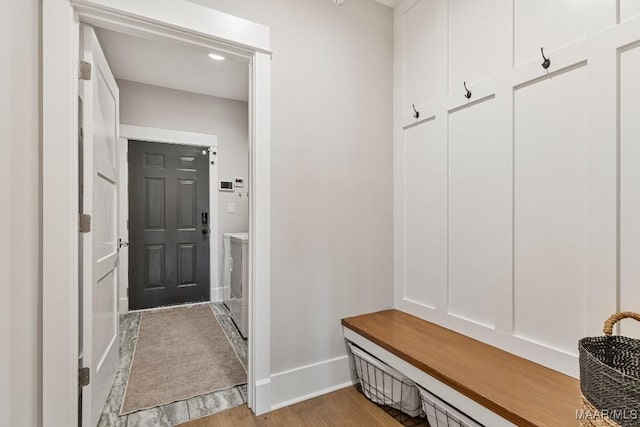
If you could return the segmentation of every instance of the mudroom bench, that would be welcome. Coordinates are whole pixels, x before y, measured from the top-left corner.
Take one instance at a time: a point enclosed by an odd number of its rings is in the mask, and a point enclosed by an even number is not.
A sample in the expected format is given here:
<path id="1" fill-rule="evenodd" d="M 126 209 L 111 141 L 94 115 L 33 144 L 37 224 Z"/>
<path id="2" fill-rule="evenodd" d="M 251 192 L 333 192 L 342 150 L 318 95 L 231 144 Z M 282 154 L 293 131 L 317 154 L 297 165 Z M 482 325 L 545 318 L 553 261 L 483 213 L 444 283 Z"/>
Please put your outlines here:
<path id="1" fill-rule="evenodd" d="M 579 380 L 445 328 L 397 310 L 386 310 L 378 312 L 342 319 L 344 337 L 358 347 L 401 373 L 445 402 L 487 427 L 513 426 L 558 427 L 579 426 L 575 411 L 579 406 Z"/>

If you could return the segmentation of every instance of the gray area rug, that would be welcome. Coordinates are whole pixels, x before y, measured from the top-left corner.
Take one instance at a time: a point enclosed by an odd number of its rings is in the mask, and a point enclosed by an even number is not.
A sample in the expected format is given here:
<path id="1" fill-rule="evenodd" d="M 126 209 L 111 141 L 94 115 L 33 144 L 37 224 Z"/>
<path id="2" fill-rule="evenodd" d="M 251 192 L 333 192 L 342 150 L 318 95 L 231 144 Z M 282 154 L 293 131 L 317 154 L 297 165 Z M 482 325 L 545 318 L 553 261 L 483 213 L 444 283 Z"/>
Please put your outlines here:
<path id="1" fill-rule="evenodd" d="M 141 314 L 140 327 L 128 381 L 120 414 L 122 415 L 229 388 L 246 382 L 246 373 L 217 320 L 208 305 L 189 306 L 145 312 Z"/>

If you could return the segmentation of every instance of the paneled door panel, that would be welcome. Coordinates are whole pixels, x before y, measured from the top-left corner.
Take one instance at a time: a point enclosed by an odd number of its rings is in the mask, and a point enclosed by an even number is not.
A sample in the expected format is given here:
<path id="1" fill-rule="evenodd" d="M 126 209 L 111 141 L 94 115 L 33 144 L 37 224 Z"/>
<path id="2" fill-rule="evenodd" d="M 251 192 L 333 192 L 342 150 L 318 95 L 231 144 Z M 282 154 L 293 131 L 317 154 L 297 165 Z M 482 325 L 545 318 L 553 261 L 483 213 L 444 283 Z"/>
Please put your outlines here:
<path id="1" fill-rule="evenodd" d="M 210 284 L 209 245 L 209 157 L 207 148 L 171 144 L 129 141 L 129 177 L 130 259 L 129 278 L 130 308 L 137 309 L 209 300 Z"/>
<path id="2" fill-rule="evenodd" d="M 499 122 L 496 112 L 496 102 L 493 97 L 481 103 L 450 113 L 449 124 L 449 313 L 491 328 L 495 326 L 495 302 L 494 292 L 497 284 L 511 284 L 512 238 L 512 152 L 511 141 L 500 137 Z"/>
<path id="3" fill-rule="evenodd" d="M 151 230 L 153 229 L 161 231 L 165 230 L 165 199 L 166 185 L 164 177 L 145 177 L 144 182 L 145 188 L 144 192 L 145 198 L 144 200 L 146 213 L 144 226 L 145 230 Z"/>
<path id="4" fill-rule="evenodd" d="M 197 210 L 197 181 L 189 179 L 180 179 L 178 182 L 178 203 L 177 207 L 178 211 L 178 228 L 182 230 L 194 230 L 197 226 L 196 220 Z"/>
<path id="5" fill-rule="evenodd" d="M 437 31 L 437 0 L 417 0 L 404 14 L 404 34 L 403 38 L 406 57 L 404 73 L 405 77 L 405 104 L 406 112 L 410 112 L 412 103 L 419 106 L 434 102 L 438 89 L 438 84 L 444 84 L 444 82 L 438 82 L 438 72 L 436 66 L 444 67 L 446 64 L 439 64 L 433 59 L 437 57 L 439 39 Z"/>
<path id="6" fill-rule="evenodd" d="M 90 369 L 90 384 L 82 389 L 82 423 L 87 426 L 97 425 L 117 372 L 119 361 L 117 290 L 118 264 L 118 190 L 116 144 L 118 137 L 118 112 L 119 94 L 118 89 L 92 27 L 83 25 L 81 30 L 82 46 L 82 59 L 92 64 L 92 78 L 81 82 L 80 93 L 82 100 L 83 136 L 81 140 L 82 148 L 82 212 L 91 215 L 91 231 L 82 235 L 82 364 Z"/>
<path id="7" fill-rule="evenodd" d="M 638 119 L 638 101 L 640 97 L 640 41 L 619 53 L 619 62 L 620 89 L 619 93 L 620 153 L 620 291 L 619 299 L 620 305 L 619 309 L 626 311 L 640 311 L 640 123 Z M 626 336 L 640 338 L 640 326 L 636 321 L 621 322 L 621 332 Z"/>
<path id="8" fill-rule="evenodd" d="M 587 67 L 583 66 L 516 89 L 514 99 L 514 281 L 514 316 L 516 336 L 572 355 L 577 354 L 576 341 L 586 335 L 587 277 L 587 197 L 588 193 L 587 110 Z"/>
<path id="9" fill-rule="evenodd" d="M 447 259 L 446 253 L 447 225 L 446 203 L 447 191 L 446 141 L 437 138 L 436 120 L 430 120 L 404 130 L 405 175 L 404 237 L 405 251 L 405 279 L 404 298 L 431 308 L 435 307 L 439 289 L 446 287 Z"/>
<path id="10" fill-rule="evenodd" d="M 457 0 L 449 2 L 449 92 L 461 91 L 464 82 L 471 83 L 489 78 L 494 76 L 499 62 L 497 57 L 498 35 L 498 7 L 499 0 Z"/>
<path id="11" fill-rule="evenodd" d="M 163 288 L 167 286 L 166 275 L 166 260 L 167 258 L 164 244 L 154 244 L 150 245 L 145 245 L 145 270 L 146 274 L 143 282 L 145 288 Z"/>

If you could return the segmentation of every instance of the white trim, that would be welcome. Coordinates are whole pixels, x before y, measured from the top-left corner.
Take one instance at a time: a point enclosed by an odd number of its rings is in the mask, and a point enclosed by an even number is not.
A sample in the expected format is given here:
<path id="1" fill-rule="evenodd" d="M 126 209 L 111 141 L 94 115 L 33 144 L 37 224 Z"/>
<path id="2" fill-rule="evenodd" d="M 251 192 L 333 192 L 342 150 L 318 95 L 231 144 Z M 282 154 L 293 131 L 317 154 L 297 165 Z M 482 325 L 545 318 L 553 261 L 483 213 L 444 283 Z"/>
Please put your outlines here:
<path id="1" fill-rule="evenodd" d="M 263 53 L 256 53 L 251 61 L 251 77 L 249 107 L 250 115 L 249 184 L 250 202 L 249 235 L 249 300 L 248 304 L 249 316 L 249 362 L 248 383 L 256 386 L 247 388 L 249 405 L 258 415 L 271 411 L 270 383 L 264 381 L 270 379 L 271 365 L 271 343 L 270 339 L 271 323 L 270 303 L 271 291 L 271 127 L 271 57 Z M 261 386 L 259 394 L 257 388 Z"/>
<path id="2" fill-rule="evenodd" d="M 255 381 L 255 389 L 253 390 L 254 396 L 253 395 L 254 402 L 260 403 L 263 402 L 270 402 L 271 394 L 271 378 L 266 378 Z M 269 403 L 268 409 L 261 408 L 261 413 L 268 412 L 271 408 Z M 254 408 L 254 412 L 258 413 L 258 410 Z M 252 391 L 249 387 L 248 392 Z M 250 379 L 248 383 L 252 383 Z M 247 374 L 250 375 L 250 372 Z"/>
<path id="3" fill-rule="evenodd" d="M 119 296 L 118 303 L 118 312 L 119 314 L 123 314 L 129 312 L 128 308 L 129 306 L 129 301 L 128 297 L 124 296 L 124 297 Z"/>
<path id="4" fill-rule="evenodd" d="M 270 53 L 270 31 L 269 27 L 190 2 L 179 0 L 137 0 L 133 2 L 129 0 L 71 0 L 74 9 L 83 17 L 83 21 L 94 25 L 127 30 L 158 37 L 184 41 L 192 45 L 201 43 L 218 44 L 247 51 Z"/>
<path id="5" fill-rule="evenodd" d="M 401 3 L 401 0 L 373 0 L 376 1 L 376 2 L 391 8 L 394 8 Z"/>
<path id="6" fill-rule="evenodd" d="M 345 338 L 368 352 L 377 358 L 400 372 L 412 380 L 448 403 L 484 425 L 494 427 L 515 427 L 515 425 L 471 399 L 438 380 L 379 346 L 363 337 L 350 329 L 343 327 L 343 333 Z"/>
<path id="7" fill-rule="evenodd" d="M 197 133 L 158 128 L 121 124 L 120 126 L 121 138 L 140 140 L 151 142 L 182 144 L 200 146 L 218 147 L 216 135 Z"/>
<path id="8" fill-rule="evenodd" d="M 224 302 L 224 301 L 229 299 L 230 291 L 230 287 L 220 286 L 216 288 L 211 290 L 211 297 L 210 295 L 211 302 Z"/>
<path id="9" fill-rule="evenodd" d="M 348 355 L 338 357 L 302 366 L 282 372 L 276 373 L 271 376 L 273 402 L 270 408 L 273 410 L 316 397 L 348 386 L 353 384 L 349 363 Z"/>
<path id="10" fill-rule="evenodd" d="M 317 397 L 339 390 L 355 385 L 352 380 L 347 382 L 326 388 L 315 392 L 286 401 L 272 405 L 272 410 L 278 409 L 292 405 Z"/>
<path id="11" fill-rule="evenodd" d="M 43 426 L 75 425 L 78 417 L 77 378 L 79 348 L 78 343 L 79 312 L 78 307 L 78 211 L 78 162 L 77 99 L 78 93 L 77 66 L 79 55 L 79 27 L 72 10 L 67 2 L 55 0 L 44 0 L 42 4 L 42 145 L 42 210 L 47 214 L 42 216 L 42 415 Z"/>
<path id="12" fill-rule="evenodd" d="M 139 126 L 127 125 L 120 125 L 120 135 L 127 143 L 119 146 L 119 155 L 124 150 L 125 156 L 129 140 L 170 144 L 175 144 L 205 147 L 209 149 L 209 214 L 211 219 L 215 218 L 215 223 L 211 220 L 210 255 L 210 282 L 209 286 L 210 294 L 209 301 L 215 302 L 220 301 L 219 264 L 219 241 L 220 237 L 218 215 L 218 203 L 216 187 L 218 179 L 218 144 L 216 135 L 205 134 Z M 121 182 L 121 197 L 128 201 L 128 173 Z M 121 266 L 128 266 L 127 259 L 123 260 L 128 251 L 121 251 Z M 128 219 L 128 204 L 127 211 L 120 211 L 121 218 Z M 128 299 L 125 294 L 120 296 L 121 304 L 123 297 L 127 299 L 127 309 L 122 312 L 122 304 L 120 313 L 126 313 L 128 309 Z M 120 235 L 123 240 L 128 241 L 128 229 L 126 235 Z M 128 275 L 127 277 L 125 289 L 128 289 Z M 124 164 L 128 168 L 126 160 Z M 119 285 L 119 291 L 123 289 Z"/>
<path id="13" fill-rule="evenodd" d="M 129 203 L 128 190 L 128 140 L 121 136 L 116 147 L 118 160 L 118 176 L 119 192 L 118 196 L 119 200 L 118 209 L 118 236 L 122 241 L 129 242 L 129 232 L 127 224 L 128 218 Z M 118 313 L 121 314 L 127 313 L 129 308 L 128 287 L 129 249 L 127 245 L 126 247 L 119 248 L 118 261 Z M 122 135 L 122 126 L 120 126 L 120 132 Z"/>
<path id="14" fill-rule="evenodd" d="M 165 0 L 160 3 L 150 0 L 132 2 L 121 0 L 42 0 L 42 63 L 43 213 L 43 222 L 42 375 L 43 405 L 42 422 L 43 426 L 76 425 L 78 417 L 77 393 L 78 341 L 78 144 L 77 120 L 79 29 L 79 21 L 117 31 L 197 48 L 215 48 L 248 59 L 251 67 L 250 94 L 250 180 L 251 184 L 250 247 L 249 309 L 250 314 L 248 405 L 259 415 L 271 409 L 270 388 L 270 311 L 271 111 L 271 69 L 268 27 L 222 13 L 182 0 Z"/>

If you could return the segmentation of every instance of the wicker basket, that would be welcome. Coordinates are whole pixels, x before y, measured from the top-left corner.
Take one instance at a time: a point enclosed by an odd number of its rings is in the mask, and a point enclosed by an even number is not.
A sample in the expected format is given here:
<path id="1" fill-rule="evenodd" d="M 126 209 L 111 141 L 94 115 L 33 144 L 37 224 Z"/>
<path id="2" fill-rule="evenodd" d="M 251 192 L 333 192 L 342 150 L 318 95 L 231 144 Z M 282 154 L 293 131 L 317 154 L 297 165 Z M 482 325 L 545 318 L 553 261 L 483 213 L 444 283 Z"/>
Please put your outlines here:
<path id="1" fill-rule="evenodd" d="M 640 321 L 640 313 L 623 312 L 612 315 L 605 323 L 604 329 L 605 337 L 590 337 L 580 340 L 579 349 L 581 390 L 583 395 L 581 425 L 590 427 L 611 426 L 618 426 L 628 427 L 640 425 L 640 340 L 619 336 L 612 336 L 613 326 L 622 319 L 631 318 Z"/>
<path id="2" fill-rule="evenodd" d="M 581 407 L 582 415 L 580 419 L 580 427 L 619 427 L 618 423 L 609 418 L 603 417 L 601 413 L 589 402 L 585 396 L 581 394 Z"/>

